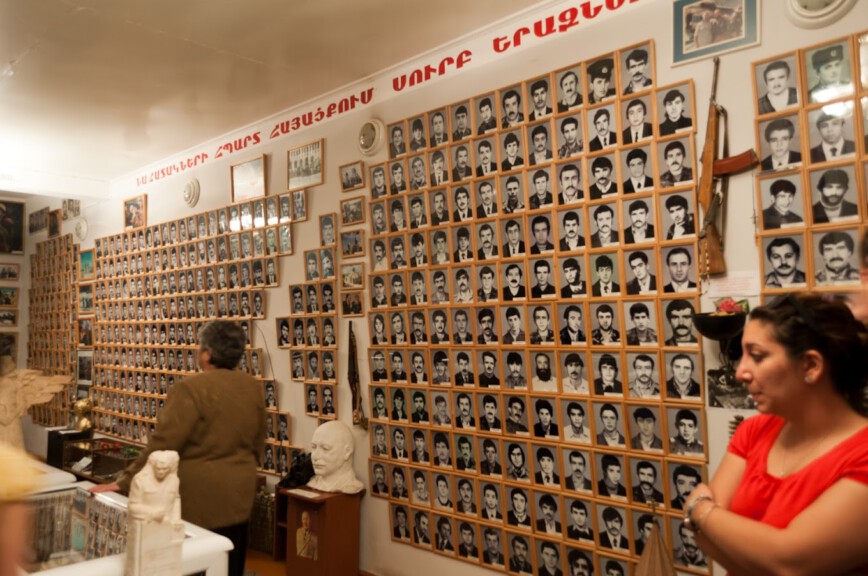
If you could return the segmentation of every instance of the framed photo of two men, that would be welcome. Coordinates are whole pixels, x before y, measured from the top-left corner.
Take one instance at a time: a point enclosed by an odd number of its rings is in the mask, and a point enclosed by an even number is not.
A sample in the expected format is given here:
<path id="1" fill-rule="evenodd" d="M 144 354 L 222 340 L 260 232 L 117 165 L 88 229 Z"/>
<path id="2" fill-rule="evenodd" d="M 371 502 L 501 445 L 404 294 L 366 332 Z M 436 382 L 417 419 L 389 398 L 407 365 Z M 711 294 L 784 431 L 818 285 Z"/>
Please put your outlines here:
<path id="1" fill-rule="evenodd" d="M 673 4 L 673 65 L 678 65 L 759 44 L 760 12 L 758 0 L 676 0 Z"/>

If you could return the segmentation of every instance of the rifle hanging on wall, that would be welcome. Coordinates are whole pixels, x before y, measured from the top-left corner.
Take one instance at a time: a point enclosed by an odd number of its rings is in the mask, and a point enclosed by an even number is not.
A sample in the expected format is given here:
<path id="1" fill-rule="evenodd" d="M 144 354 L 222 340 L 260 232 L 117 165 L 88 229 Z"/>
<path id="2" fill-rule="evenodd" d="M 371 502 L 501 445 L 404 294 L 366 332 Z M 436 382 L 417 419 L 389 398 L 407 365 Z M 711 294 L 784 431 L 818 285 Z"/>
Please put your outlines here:
<path id="1" fill-rule="evenodd" d="M 347 378 L 351 390 L 353 410 L 352 416 L 353 424 L 358 425 L 367 431 L 368 427 L 368 419 L 364 413 L 364 406 L 361 394 L 358 364 L 358 356 L 356 339 L 353 330 L 353 322 L 349 321 L 349 340 L 348 369 Z"/>
<path id="2" fill-rule="evenodd" d="M 753 168 L 758 162 L 756 152 L 751 148 L 736 156 L 729 157 L 727 130 L 727 110 L 716 101 L 716 94 L 719 64 L 719 58 L 715 57 L 712 85 L 705 142 L 701 159 L 701 171 L 698 195 L 698 202 L 705 213 L 699 233 L 699 255 L 697 263 L 700 278 L 704 280 L 711 276 L 724 274 L 726 270 L 723 249 L 724 218 L 726 197 L 729 176 Z M 718 157 L 718 145 L 721 141 L 722 157 Z"/>

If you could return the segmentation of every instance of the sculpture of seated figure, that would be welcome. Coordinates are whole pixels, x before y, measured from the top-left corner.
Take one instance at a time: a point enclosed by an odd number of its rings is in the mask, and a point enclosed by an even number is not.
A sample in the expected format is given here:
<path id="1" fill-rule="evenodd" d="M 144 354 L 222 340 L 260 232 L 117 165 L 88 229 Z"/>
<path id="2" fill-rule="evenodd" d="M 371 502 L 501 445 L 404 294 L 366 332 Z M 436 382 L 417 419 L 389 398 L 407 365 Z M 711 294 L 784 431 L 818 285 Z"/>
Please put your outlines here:
<path id="1" fill-rule="evenodd" d="M 181 516 L 178 470 L 179 456 L 176 451 L 153 451 L 149 456 L 147 466 L 140 471 L 134 478 L 131 485 L 129 499 L 129 514 L 134 519 L 149 522 L 180 522 Z"/>
<path id="2" fill-rule="evenodd" d="M 164 450 L 150 453 L 145 467 L 135 475 L 130 486 L 128 509 L 130 519 L 128 525 L 125 576 L 175 576 L 181 574 L 181 550 L 184 538 L 184 524 L 181 519 L 180 482 L 177 474 L 179 455 L 176 451 Z"/>
<path id="3" fill-rule="evenodd" d="M 307 485 L 312 488 L 327 492 L 339 492 L 349 494 L 359 493 L 363 488 L 363 483 L 357 479 L 352 468 L 351 460 L 354 452 L 354 439 L 351 429 L 342 422 L 336 420 L 323 423 L 317 428 L 313 435 L 311 449 L 312 459 L 315 475 Z"/>

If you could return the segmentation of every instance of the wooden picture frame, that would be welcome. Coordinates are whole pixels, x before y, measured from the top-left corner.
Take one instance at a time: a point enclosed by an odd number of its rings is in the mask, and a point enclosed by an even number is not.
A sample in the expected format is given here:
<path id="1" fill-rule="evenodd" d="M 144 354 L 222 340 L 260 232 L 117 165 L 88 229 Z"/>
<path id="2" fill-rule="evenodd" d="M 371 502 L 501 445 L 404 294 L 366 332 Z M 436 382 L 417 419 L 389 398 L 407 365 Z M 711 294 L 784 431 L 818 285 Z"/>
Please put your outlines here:
<path id="1" fill-rule="evenodd" d="M 284 193 L 277 197 L 278 199 L 278 208 L 279 220 L 280 224 L 292 222 L 292 194 L 288 193 Z"/>
<path id="2" fill-rule="evenodd" d="M 364 163 L 361 161 L 350 163 L 339 167 L 341 186 L 342 192 L 347 192 L 365 187 L 365 176 Z"/>
<path id="3" fill-rule="evenodd" d="M 60 208 L 55 210 L 51 210 L 48 215 L 48 238 L 54 238 L 60 236 L 61 230 L 62 212 Z"/>
<path id="4" fill-rule="evenodd" d="M 20 280 L 20 264 L 12 263 L 0 263 L 0 282 L 12 281 L 16 281 Z"/>
<path id="5" fill-rule="evenodd" d="M 19 287 L 2 287 L 0 290 L 0 308 L 18 308 L 19 304 Z"/>
<path id="6" fill-rule="evenodd" d="M 365 313 L 364 299 L 362 291 L 345 291 L 341 293 L 341 308 L 343 317 L 363 317 Z"/>
<path id="7" fill-rule="evenodd" d="M 309 143 L 288 149 L 287 154 L 287 190 L 292 191 L 303 188 L 321 185 L 324 179 L 324 157 L 323 153 L 324 139 L 320 139 Z"/>
<path id="8" fill-rule="evenodd" d="M 46 230 L 48 226 L 49 207 L 45 207 L 29 214 L 28 221 L 28 232 L 32 234 Z"/>
<path id="9" fill-rule="evenodd" d="M 355 262 L 353 263 L 341 264 L 340 269 L 340 284 L 341 290 L 361 290 L 364 288 L 365 270 L 365 266 L 363 262 Z"/>
<path id="10" fill-rule="evenodd" d="M 25 223 L 24 219 L 25 209 L 25 204 L 23 203 L 6 200 L 0 201 L 0 233 L 0 254 L 23 254 L 24 248 L 24 229 Z"/>
<path id="11" fill-rule="evenodd" d="M 93 384 L 93 362 L 94 350 L 78 350 L 76 360 L 76 381 L 78 385 L 84 385 L 88 386 Z"/>
<path id="12" fill-rule="evenodd" d="M 130 198 L 125 199 L 123 204 L 124 230 L 128 230 L 140 228 L 147 225 L 147 195 L 144 194 Z M 49 235 L 51 238 L 51 231 Z"/>
<path id="13" fill-rule="evenodd" d="M 306 189 L 302 189 L 291 192 L 292 202 L 292 222 L 303 222 L 308 220 L 308 214 L 306 198 Z"/>
<path id="14" fill-rule="evenodd" d="M 77 342 L 79 347 L 92 347 L 94 340 L 93 336 L 94 328 L 93 324 L 94 322 L 94 317 L 81 317 L 77 319 Z"/>
<path id="15" fill-rule="evenodd" d="M 18 332 L 4 332 L 0 334 L 0 356 L 8 355 L 17 358 L 18 340 Z"/>
<path id="16" fill-rule="evenodd" d="M 93 284 L 79 284 L 77 297 L 78 309 L 81 314 L 92 314 L 94 311 L 94 305 Z"/>
<path id="17" fill-rule="evenodd" d="M 277 342 L 279 348 L 290 348 L 292 343 L 293 334 L 292 333 L 292 319 L 289 317 L 275 317 L 276 335 Z M 282 333 L 284 328 L 286 329 L 286 334 Z"/>
<path id="18" fill-rule="evenodd" d="M 78 271 L 79 277 L 79 281 L 93 280 L 96 276 L 94 261 L 94 252 L 93 248 L 88 250 L 83 250 L 79 252 Z M 2 274 L 2 270 L 0 270 L 0 274 Z"/>
<path id="19" fill-rule="evenodd" d="M 80 216 L 80 200 L 74 199 L 64 199 L 62 202 L 62 218 L 64 221 L 75 218 Z"/>
<path id="20" fill-rule="evenodd" d="M 231 197 L 233 203 L 267 196 L 266 165 L 266 154 L 261 155 L 248 159 L 230 166 Z"/>
<path id="21" fill-rule="evenodd" d="M 340 251 L 342 258 L 355 258 L 365 256 L 365 245 L 364 230 L 357 230 L 345 231 L 340 233 Z"/>
<path id="22" fill-rule="evenodd" d="M 18 310 L 0 310 L 0 328 L 18 327 Z"/>
<path id="23" fill-rule="evenodd" d="M 341 224 L 344 226 L 351 226 L 366 223 L 366 209 L 364 196 L 360 196 L 344 200 L 341 200 L 340 205 Z"/>
<path id="24" fill-rule="evenodd" d="M 319 216 L 320 245 L 324 247 L 331 246 L 335 246 L 337 238 L 337 213 L 327 213 Z"/>

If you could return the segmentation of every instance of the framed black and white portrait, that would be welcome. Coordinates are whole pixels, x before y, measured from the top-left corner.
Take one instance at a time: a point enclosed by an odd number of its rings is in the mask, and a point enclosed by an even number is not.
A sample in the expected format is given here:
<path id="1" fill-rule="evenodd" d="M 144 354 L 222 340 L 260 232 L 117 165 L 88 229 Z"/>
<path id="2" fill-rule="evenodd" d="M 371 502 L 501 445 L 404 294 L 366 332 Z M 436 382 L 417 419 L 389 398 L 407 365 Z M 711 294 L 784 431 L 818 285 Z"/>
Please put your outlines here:
<path id="1" fill-rule="evenodd" d="M 855 284 L 859 282 L 859 267 L 855 249 L 859 235 L 857 230 L 853 228 L 843 229 L 844 230 L 817 231 L 812 234 L 811 238 L 814 254 L 814 268 L 812 272 L 817 285 Z"/>
<path id="2" fill-rule="evenodd" d="M 806 257 L 804 237 L 801 233 L 796 235 L 765 236 L 762 243 L 763 265 L 762 270 L 765 288 L 802 288 L 806 286 L 807 279 L 805 271 L 807 258 Z"/>
<path id="3" fill-rule="evenodd" d="M 786 174 L 775 174 L 769 177 L 759 179 L 759 189 L 758 203 L 762 208 L 762 216 L 761 223 L 764 230 L 772 230 L 804 226 L 805 218 L 805 200 L 802 190 L 802 179 L 799 172 Z"/>
<path id="4" fill-rule="evenodd" d="M 852 94 L 854 89 L 854 83 L 849 40 L 844 39 L 805 51 L 805 85 L 807 89 L 807 100 L 812 103 L 829 101 L 844 96 Z"/>
<path id="5" fill-rule="evenodd" d="M 779 55 L 772 59 L 754 64 L 754 71 L 755 93 L 757 97 L 757 111 L 758 115 L 768 114 L 781 111 L 798 106 L 800 101 L 799 90 L 799 78 L 801 71 L 796 54 Z"/>
<path id="6" fill-rule="evenodd" d="M 584 100 L 583 96 L 584 92 L 583 81 L 584 73 L 582 64 L 577 64 L 570 67 L 555 72 L 554 78 L 556 85 L 553 89 L 557 99 L 556 107 L 558 113 L 566 112 L 583 104 Z"/>
<path id="7" fill-rule="evenodd" d="M 704 458 L 705 448 L 703 440 L 705 434 L 702 410 L 682 407 L 667 407 L 666 411 L 667 425 L 669 436 L 669 452 L 674 455 L 689 457 Z"/>
<path id="8" fill-rule="evenodd" d="M 855 168 L 850 164 L 827 169 L 811 170 L 808 179 L 811 187 L 812 219 L 813 224 L 821 224 L 858 221 L 859 209 L 857 195 L 858 188 L 855 178 Z"/>
<path id="9" fill-rule="evenodd" d="M 619 52 L 621 87 L 620 93 L 624 95 L 636 94 L 652 88 L 654 83 L 654 72 L 653 46 L 650 42 L 624 49 Z"/>

